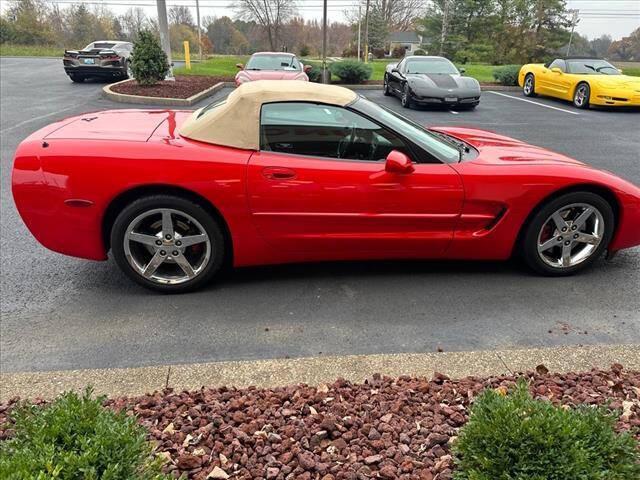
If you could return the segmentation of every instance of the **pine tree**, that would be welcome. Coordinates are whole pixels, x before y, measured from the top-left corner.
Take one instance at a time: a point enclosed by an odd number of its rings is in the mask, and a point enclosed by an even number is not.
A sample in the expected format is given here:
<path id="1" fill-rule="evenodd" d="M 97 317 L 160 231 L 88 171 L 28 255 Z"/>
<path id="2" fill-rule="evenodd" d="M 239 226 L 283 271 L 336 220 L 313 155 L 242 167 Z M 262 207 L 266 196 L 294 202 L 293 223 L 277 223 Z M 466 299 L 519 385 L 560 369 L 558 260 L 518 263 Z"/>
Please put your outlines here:
<path id="1" fill-rule="evenodd" d="M 139 85 L 153 85 L 159 81 L 164 79 L 169 71 L 169 66 L 166 54 L 163 51 L 158 40 L 150 30 L 141 30 L 134 44 L 131 63 L 131 69 L 134 77 Z"/>

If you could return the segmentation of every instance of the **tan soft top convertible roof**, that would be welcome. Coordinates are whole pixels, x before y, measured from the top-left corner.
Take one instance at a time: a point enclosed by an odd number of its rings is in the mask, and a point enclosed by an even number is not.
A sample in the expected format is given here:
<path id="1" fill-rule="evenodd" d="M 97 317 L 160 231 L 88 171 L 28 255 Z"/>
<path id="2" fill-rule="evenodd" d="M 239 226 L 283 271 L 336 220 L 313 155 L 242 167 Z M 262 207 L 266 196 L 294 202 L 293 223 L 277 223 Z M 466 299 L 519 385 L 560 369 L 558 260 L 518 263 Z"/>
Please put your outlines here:
<path id="1" fill-rule="evenodd" d="M 343 106 L 350 104 L 357 98 L 357 94 L 346 88 L 300 81 L 262 80 L 243 84 L 230 94 L 224 103 L 208 111 L 197 110 L 180 128 L 180 135 L 187 138 L 208 143 L 244 149 L 259 150 L 259 127 L 261 106 L 265 103 L 288 101 L 308 101 Z"/>

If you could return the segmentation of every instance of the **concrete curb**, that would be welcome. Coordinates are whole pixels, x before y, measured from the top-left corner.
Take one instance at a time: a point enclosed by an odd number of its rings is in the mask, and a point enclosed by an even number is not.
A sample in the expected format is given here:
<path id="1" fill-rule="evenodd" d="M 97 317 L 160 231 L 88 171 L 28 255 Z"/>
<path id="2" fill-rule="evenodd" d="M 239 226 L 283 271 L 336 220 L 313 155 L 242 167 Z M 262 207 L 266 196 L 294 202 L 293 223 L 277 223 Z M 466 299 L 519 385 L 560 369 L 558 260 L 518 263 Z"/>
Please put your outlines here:
<path id="1" fill-rule="evenodd" d="M 191 106 L 208 97 L 214 94 L 223 88 L 229 86 L 235 85 L 230 82 L 221 82 L 186 99 L 181 99 L 161 97 L 140 96 L 118 93 L 111 90 L 112 86 L 133 80 L 128 79 L 103 86 L 103 96 L 113 101 L 121 103 L 127 103 L 149 105 L 176 106 Z"/>
<path id="2" fill-rule="evenodd" d="M 92 385 L 97 393 L 112 396 L 124 395 L 135 396 L 169 386 L 178 390 L 199 388 L 203 386 L 270 387 L 302 383 L 313 385 L 330 382 L 340 377 L 356 382 L 361 382 L 376 373 L 392 376 L 408 375 L 431 377 L 436 370 L 453 377 L 500 375 L 531 370 L 543 363 L 551 372 L 587 371 L 593 368 L 607 368 L 613 363 L 620 363 L 630 370 L 640 370 L 640 344 L 626 345 L 571 347 L 466 352 L 363 355 L 246 361 L 238 361 L 149 367 L 18 373 L 0 373 L 0 402 L 17 395 L 23 398 L 50 398 L 66 390 L 81 390 L 88 384 Z"/>

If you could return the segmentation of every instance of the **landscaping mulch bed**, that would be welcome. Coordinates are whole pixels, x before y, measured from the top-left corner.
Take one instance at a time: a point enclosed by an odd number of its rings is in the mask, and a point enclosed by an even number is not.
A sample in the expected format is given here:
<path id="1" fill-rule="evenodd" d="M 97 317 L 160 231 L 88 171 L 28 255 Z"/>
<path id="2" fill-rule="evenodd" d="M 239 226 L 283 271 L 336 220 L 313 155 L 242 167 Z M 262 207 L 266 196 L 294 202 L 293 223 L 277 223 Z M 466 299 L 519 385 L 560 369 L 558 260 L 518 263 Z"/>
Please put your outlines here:
<path id="1" fill-rule="evenodd" d="M 156 85 L 148 86 L 139 85 L 135 80 L 131 80 L 114 85 L 110 87 L 113 92 L 124 94 L 141 96 L 186 99 L 221 82 L 234 82 L 233 77 L 208 76 L 183 76 L 179 75 L 175 77 L 175 81 L 160 81 Z"/>
<path id="2" fill-rule="evenodd" d="M 396 379 L 376 376 L 362 384 L 354 384 L 344 380 L 316 387 L 301 385 L 270 389 L 205 388 L 190 392 L 175 392 L 169 389 L 135 398 L 116 398 L 106 402 L 110 407 L 134 413 L 148 430 L 159 451 L 168 461 L 166 469 L 176 476 L 183 472 L 189 478 L 287 479 L 362 480 L 370 478 L 426 480 L 446 480 L 452 477 L 453 461 L 449 450 L 459 429 L 466 422 L 470 405 L 484 388 L 507 389 L 514 385 L 518 376 L 506 376 L 452 380 L 441 374 L 435 374 L 433 379 L 402 377 Z M 636 439 L 640 436 L 640 372 L 625 370 L 615 363 L 608 371 L 595 370 L 585 373 L 549 374 L 544 366 L 523 375 L 530 380 L 530 391 L 536 398 L 567 406 L 605 404 L 621 413 L 616 427 L 620 430 L 633 429 Z M 0 439 L 12 435 L 6 415 L 17 400 L 0 405 Z"/>

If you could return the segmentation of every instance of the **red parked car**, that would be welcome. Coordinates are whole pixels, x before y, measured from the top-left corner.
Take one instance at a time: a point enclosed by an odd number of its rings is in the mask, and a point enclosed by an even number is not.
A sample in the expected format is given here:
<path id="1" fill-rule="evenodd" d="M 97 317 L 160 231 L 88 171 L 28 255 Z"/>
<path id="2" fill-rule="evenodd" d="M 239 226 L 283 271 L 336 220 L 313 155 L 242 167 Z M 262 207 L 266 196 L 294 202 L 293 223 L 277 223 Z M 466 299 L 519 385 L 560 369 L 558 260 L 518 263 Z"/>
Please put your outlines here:
<path id="1" fill-rule="evenodd" d="M 344 88 L 301 82 L 260 81 L 242 85 L 222 101 L 193 112 L 161 110 L 119 110 L 85 114 L 52 124 L 34 133 L 18 146 L 13 171 L 13 195 L 21 216 L 34 236 L 48 248 L 71 256 L 106 261 L 109 251 L 125 273 L 144 286 L 167 292 L 187 291 L 204 285 L 227 264 L 235 266 L 348 259 L 506 259 L 519 253 L 534 270 L 547 275 L 568 275 L 588 267 L 607 249 L 609 254 L 640 244 L 640 189 L 631 183 L 560 154 L 490 132 L 467 128 L 434 127 L 427 129 Z"/>
<path id="2" fill-rule="evenodd" d="M 259 80 L 292 80 L 309 81 L 307 74 L 311 68 L 310 66 L 305 66 L 300 62 L 296 56 L 290 53 L 276 52 L 260 52 L 252 55 L 246 65 L 240 64 L 235 65 L 241 70 L 236 74 L 235 81 L 236 85 L 240 85 L 247 82 Z"/>

